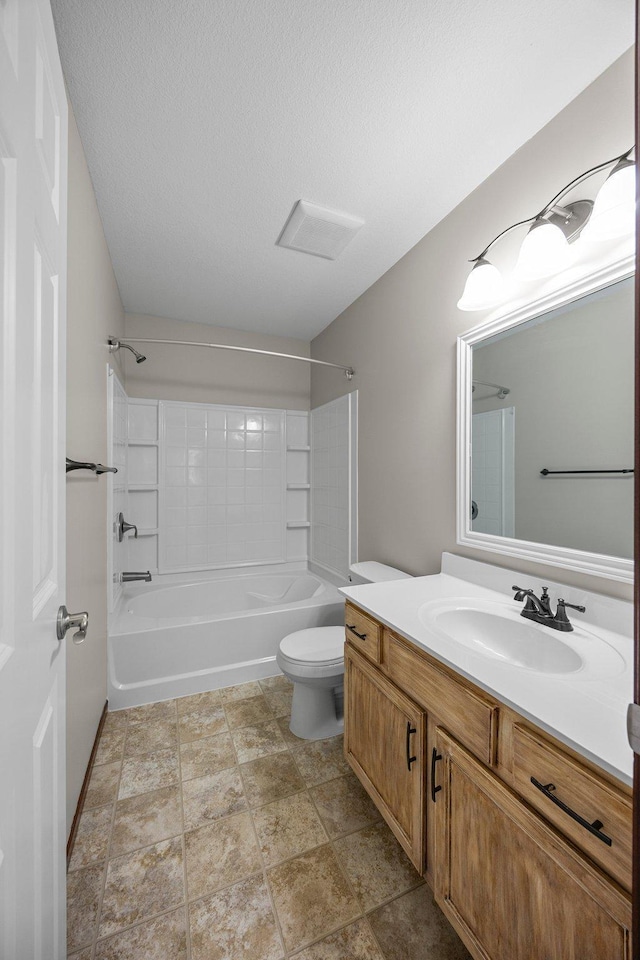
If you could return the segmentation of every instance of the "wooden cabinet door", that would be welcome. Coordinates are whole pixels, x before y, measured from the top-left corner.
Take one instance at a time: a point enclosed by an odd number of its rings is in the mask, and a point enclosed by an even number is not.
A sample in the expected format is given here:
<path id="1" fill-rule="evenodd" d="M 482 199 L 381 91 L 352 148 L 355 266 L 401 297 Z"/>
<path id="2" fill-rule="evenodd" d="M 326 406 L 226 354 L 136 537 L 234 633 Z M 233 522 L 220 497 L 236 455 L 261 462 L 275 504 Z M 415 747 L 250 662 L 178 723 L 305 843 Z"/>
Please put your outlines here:
<path id="1" fill-rule="evenodd" d="M 628 896 L 595 868 L 492 774 L 440 728 L 436 734 L 437 783 L 441 788 L 430 803 L 436 834 L 434 872 L 436 900 L 475 958 L 497 960 L 627 960 L 630 948 L 630 904 Z"/>
<path id="2" fill-rule="evenodd" d="M 425 858 L 424 802 L 426 714 L 347 643 L 345 647 L 345 757 L 372 798 L 417 870 L 423 874 Z"/>

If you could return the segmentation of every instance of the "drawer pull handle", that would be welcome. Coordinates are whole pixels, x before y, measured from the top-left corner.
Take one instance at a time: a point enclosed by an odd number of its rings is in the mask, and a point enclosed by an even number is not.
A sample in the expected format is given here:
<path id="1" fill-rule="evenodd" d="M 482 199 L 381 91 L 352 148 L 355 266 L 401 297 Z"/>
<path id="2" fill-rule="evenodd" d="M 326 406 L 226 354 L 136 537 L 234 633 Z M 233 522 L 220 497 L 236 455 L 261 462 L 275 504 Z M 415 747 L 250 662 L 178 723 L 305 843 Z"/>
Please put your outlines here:
<path id="1" fill-rule="evenodd" d="M 552 782 L 545 785 L 541 784 L 537 779 L 531 776 L 531 783 L 564 812 L 592 834 L 609 846 L 612 846 L 612 839 L 602 832 L 601 832 L 604 825 L 600 820 L 596 820 L 591 824 L 556 797 L 553 792 L 556 788 Z"/>
<path id="2" fill-rule="evenodd" d="M 362 640 L 365 640 L 367 635 L 364 633 L 361 634 L 357 632 L 355 628 L 357 624 L 351 625 L 347 625 L 347 629 L 351 631 L 355 636 Z"/>
<path id="3" fill-rule="evenodd" d="M 407 768 L 411 773 L 411 764 L 416 761 L 417 757 L 415 756 L 410 756 L 410 735 L 417 733 L 416 728 L 411 727 L 411 722 L 407 721 L 406 738 L 406 752 Z"/>
<path id="4" fill-rule="evenodd" d="M 435 782 L 436 762 L 442 759 L 442 755 L 438 754 L 435 746 L 432 750 L 431 765 L 431 796 L 432 802 L 436 803 L 436 794 L 442 789 L 442 785 L 436 785 Z"/>

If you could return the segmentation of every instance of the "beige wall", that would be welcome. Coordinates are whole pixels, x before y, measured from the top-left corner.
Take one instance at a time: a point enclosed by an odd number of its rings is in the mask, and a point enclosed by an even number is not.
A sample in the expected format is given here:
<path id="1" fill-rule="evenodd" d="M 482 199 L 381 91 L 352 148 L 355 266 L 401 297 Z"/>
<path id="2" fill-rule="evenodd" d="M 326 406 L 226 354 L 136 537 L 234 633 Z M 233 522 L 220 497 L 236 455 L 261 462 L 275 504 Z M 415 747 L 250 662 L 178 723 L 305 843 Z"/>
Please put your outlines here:
<path id="1" fill-rule="evenodd" d="M 70 105 L 69 107 L 68 271 L 67 362 L 67 455 L 74 459 L 107 462 L 106 367 L 110 357 L 106 344 L 108 334 L 123 335 L 124 315 L 82 146 Z M 67 581 L 66 604 L 70 611 L 89 610 L 90 624 L 86 640 L 79 646 L 67 641 L 67 822 L 70 827 L 106 697 L 107 577 L 106 514 L 107 477 L 78 472 L 69 474 L 67 480 Z"/>
<path id="2" fill-rule="evenodd" d="M 133 346 L 149 358 L 143 364 L 137 364 L 132 354 L 124 350 L 127 379 L 127 392 L 130 397 L 246 405 L 309 410 L 310 379 L 309 364 L 276 358 L 199 348 L 132 343 Z M 309 344 L 298 339 L 270 336 L 163 318 L 126 314 L 126 335 L 166 339 L 218 342 L 309 357 Z"/>
<path id="3" fill-rule="evenodd" d="M 530 575 L 534 586 L 547 577 L 616 596 L 631 597 L 631 589 L 614 581 L 585 577 L 536 564 L 517 563 L 494 554 L 457 547 L 455 529 L 455 424 L 456 336 L 482 322 L 484 313 L 465 314 L 455 308 L 469 270 L 468 259 L 478 253 L 500 230 L 540 209 L 563 185 L 588 168 L 627 149 L 634 142 L 633 55 L 627 53 L 503 165 L 312 342 L 312 357 L 353 365 L 357 373 L 350 385 L 332 372 L 312 370 L 312 408 L 357 387 L 359 395 L 359 558 L 381 560 L 420 575 L 437 572 L 444 549 L 503 566 L 516 566 Z M 515 259 L 516 246 L 504 241 L 503 252 Z"/>

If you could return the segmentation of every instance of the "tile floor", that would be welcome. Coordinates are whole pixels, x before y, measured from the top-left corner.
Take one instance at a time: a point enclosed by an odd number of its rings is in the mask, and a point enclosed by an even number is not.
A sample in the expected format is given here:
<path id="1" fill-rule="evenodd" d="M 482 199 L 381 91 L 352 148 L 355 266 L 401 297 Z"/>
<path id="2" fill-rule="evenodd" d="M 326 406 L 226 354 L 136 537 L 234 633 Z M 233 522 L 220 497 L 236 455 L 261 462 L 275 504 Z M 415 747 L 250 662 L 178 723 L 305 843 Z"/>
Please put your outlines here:
<path id="1" fill-rule="evenodd" d="M 292 686 L 282 676 L 109 714 L 101 738 L 68 874 L 68 956 L 74 960 L 301 960 L 465 960 L 470 957 L 433 902 L 432 897 L 343 759 L 342 737 L 312 742 L 296 739 L 288 729 Z"/>

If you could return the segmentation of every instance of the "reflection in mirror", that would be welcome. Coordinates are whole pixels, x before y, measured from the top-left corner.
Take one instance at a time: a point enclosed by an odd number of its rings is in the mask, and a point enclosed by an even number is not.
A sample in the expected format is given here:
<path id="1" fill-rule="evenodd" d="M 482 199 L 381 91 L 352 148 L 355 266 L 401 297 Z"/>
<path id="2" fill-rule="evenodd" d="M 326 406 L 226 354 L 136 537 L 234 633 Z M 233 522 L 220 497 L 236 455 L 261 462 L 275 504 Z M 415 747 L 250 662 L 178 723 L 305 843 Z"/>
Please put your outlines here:
<path id="1" fill-rule="evenodd" d="M 624 558 L 633 557 L 633 412 L 634 362 L 633 358 L 634 286 L 630 277 L 472 345 L 471 439 L 471 501 L 468 528 L 473 532 Z"/>

